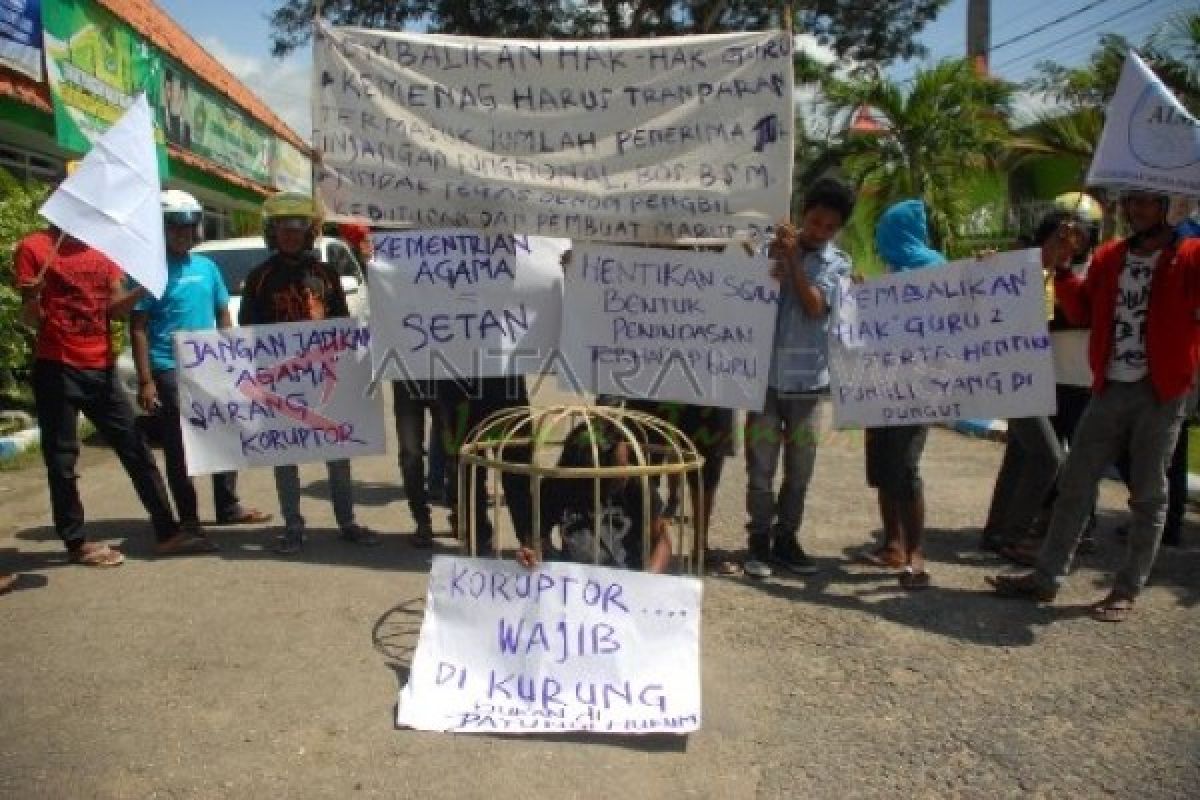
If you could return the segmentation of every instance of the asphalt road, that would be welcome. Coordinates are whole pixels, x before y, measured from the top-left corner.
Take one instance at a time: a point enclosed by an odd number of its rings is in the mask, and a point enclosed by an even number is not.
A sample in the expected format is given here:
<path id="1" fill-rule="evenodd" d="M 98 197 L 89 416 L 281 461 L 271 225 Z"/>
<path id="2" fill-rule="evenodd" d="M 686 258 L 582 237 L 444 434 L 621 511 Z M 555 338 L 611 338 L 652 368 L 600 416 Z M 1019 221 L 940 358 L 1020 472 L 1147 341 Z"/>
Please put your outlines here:
<path id="1" fill-rule="evenodd" d="M 80 480 L 92 537 L 118 542 L 130 558 L 122 568 L 105 571 L 68 565 L 48 523 L 47 494 L 41 469 L 0 474 L 0 569 L 23 573 L 17 591 L 0 599 L 0 798 L 480 797 L 1194 797 L 1200 778 L 1200 551 L 1166 550 L 1131 622 L 1113 626 L 1088 620 L 1083 605 L 1101 596 L 1119 548 L 1110 531 L 1121 519 L 1124 493 L 1112 483 L 1102 488 L 1101 552 L 1087 557 L 1054 607 L 1041 608 L 989 596 L 982 578 L 1000 564 L 973 550 L 1000 456 L 1001 445 L 938 430 L 931 436 L 925 459 L 933 591 L 905 595 L 892 575 L 851 565 L 846 557 L 878 532 L 875 502 L 864 486 L 861 437 L 840 433 L 822 444 L 802 539 L 823 570 L 808 579 L 706 578 L 702 643 L 704 726 L 687 738 L 529 738 L 421 733 L 394 729 L 394 705 L 420 626 L 430 554 L 410 548 L 411 523 L 392 456 L 355 461 L 358 518 L 385 535 L 382 547 L 366 550 L 337 540 L 321 467 L 304 467 L 304 507 L 313 535 L 304 556 L 284 559 L 267 550 L 274 529 L 214 529 L 219 555 L 170 560 L 151 556 L 151 531 L 117 462 L 104 450 L 87 448 Z M 731 551 L 742 544 L 744 465 L 731 458 L 718 498 L 713 542 Z M 259 469 L 242 475 L 243 498 L 274 512 L 272 473 Z M 1185 543 L 1200 544 L 1196 520 L 1189 517 Z"/>

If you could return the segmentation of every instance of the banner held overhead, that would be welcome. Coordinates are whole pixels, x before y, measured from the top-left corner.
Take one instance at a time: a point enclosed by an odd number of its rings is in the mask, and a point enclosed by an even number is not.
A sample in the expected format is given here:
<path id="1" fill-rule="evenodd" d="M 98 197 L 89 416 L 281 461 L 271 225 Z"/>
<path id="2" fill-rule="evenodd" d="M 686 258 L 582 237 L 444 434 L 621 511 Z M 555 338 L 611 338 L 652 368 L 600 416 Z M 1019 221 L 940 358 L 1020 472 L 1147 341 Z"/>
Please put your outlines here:
<path id="1" fill-rule="evenodd" d="M 425 228 L 468 227 L 590 240 L 662 242 L 690 237 L 729 238 L 739 231 L 760 232 L 788 214 L 793 144 L 792 47 L 790 37 L 780 31 L 596 42 L 518 41 L 330 27 L 317 23 L 314 144 L 322 157 L 318 191 L 333 216 L 365 218 L 377 225 L 410 224 Z"/>

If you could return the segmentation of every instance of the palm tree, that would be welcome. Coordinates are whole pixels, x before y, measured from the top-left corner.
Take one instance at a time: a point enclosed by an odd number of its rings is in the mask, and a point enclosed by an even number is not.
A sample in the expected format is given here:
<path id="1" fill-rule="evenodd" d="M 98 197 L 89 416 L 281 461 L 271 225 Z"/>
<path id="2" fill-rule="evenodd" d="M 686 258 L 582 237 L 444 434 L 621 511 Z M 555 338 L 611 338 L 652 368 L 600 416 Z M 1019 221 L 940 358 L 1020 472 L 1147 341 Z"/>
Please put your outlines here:
<path id="1" fill-rule="evenodd" d="M 946 60 L 928 69 L 917 70 L 910 86 L 891 80 L 877 70 L 861 80 L 828 80 L 823 90 L 833 114 L 849 119 L 864 107 L 883 123 L 882 131 L 866 135 L 846 134 L 840 146 L 843 170 L 876 198 L 880 206 L 905 197 L 921 197 L 932 211 L 931 222 L 936 237 L 946 247 L 967 216 L 968 189 L 972 176 L 996 164 L 1004 152 L 1010 137 L 1007 121 L 1013 89 L 1009 84 L 980 76 L 965 60 Z"/>

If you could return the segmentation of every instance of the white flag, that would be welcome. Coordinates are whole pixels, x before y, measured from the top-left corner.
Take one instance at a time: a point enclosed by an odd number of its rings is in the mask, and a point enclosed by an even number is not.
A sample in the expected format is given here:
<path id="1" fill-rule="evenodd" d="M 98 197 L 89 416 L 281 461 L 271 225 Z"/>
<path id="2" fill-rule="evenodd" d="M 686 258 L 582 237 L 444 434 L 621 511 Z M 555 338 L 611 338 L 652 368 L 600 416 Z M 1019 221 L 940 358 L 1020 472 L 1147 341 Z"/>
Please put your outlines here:
<path id="1" fill-rule="evenodd" d="M 151 111 L 143 92 L 120 119 L 96 142 L 77 168 L 43 204 L 39 213 L 61 230 L 103 252 L 156 297 L 161 297 L 166 283 L 166 257 L 160 197 L 161 191 Z"/>
<path id="2" fill-rule="evenodd" d="M 1115 93 L 1108 106 L 1105 126 L 1088 174 L 1087 184 L 1092 185 L 1135 188 L 1179 194 L 1200 195 L 1200 124 L 1134 51 L 1129 51 Z"/>

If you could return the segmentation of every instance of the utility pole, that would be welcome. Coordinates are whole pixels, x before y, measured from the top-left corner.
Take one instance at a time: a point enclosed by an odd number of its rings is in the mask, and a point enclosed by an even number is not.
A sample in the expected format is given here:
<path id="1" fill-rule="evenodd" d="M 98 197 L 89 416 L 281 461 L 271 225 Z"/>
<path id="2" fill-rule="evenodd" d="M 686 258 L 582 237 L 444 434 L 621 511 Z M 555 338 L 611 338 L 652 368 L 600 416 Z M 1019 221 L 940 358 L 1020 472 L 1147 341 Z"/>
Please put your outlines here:
<path id="1" fill-rule="evenodd" d="M 967 58 L 979 75 L 984 76 L 988 75 L 988 63 L 991 37 L 990 10 L 990 0 L 968 0 L 967 19 Z"/>

